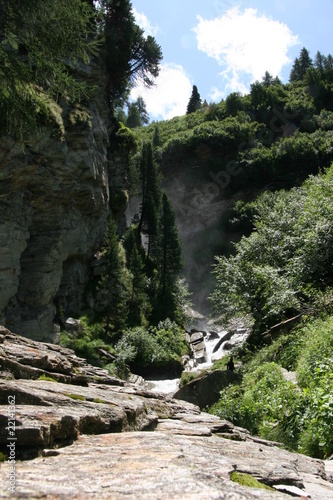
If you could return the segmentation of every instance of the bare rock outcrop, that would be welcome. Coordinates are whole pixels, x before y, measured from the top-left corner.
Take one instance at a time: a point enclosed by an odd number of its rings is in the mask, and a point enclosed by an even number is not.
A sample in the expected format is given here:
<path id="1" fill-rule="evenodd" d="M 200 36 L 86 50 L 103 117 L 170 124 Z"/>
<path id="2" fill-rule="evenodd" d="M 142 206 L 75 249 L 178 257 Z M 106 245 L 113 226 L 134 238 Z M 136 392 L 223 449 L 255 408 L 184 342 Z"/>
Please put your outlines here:
<path id="1" fill-rule="evenodd" d="M 54 102 L 49 112 L 53 117 L 53 126 L 45 126 L 38 140 L 20 145 L 12 137 L 0 137 L 0 214 L 0 322 L 14 331 L 32 339 L 57 342 L 57 331 L 52 327 L 57 308 L 75 314 L 79 313 L 82 306 L 82 296 L 90 271 L 89 264 L 102 241 L 110 208 L 110 201 L 117 191 L 124 189 L 126 166 L 112 141 L 111 128 L 104 88 L 104 75 L 97 61 L 82 69 L 86 79 L 96 87 L 96 91 L 87 104 L 69 104 L 65 101 L 59 106 Z"/>
<path id="2" fill-rule="evenodd" d="M 225 370 L 216 370 L 211 372 L 207 371 L 183 386 L 174 393 L 175 398 L 190 402 L 198 406 L 203 409 L 204 408 L 211 405 L 219 400 L 221 390 L 228 385 L 236 382 L 240 380 L 241 376 L 237 373 Z"/>
<path id="3" fill-rule="evenodd" d="M 310 498 L 314 500 L 333 499 L 332 469 L 324 462 L 281 449 L 278 444 L 251 436 L 249 432 L 215 416 L 202 412 L 193 404 L 150 392 L 141 387 L 109 376 L 107 372 L 89 365 L 68 349 L 19 337 L 2 327 L 0 334 L 0 448 L 9 458 L 0 464 L 0 498 L 45 498 L 49 499 L 82 498 L 180 499 L 223 499 L 227 500 L 266 499 Z M 230 480 L 234 471 L 249 475 L 273 490 L 244 487 Z M 81 374 L 81 379 L 74 379 L 78 369 Z M 7 361 L 16 362 L 15 366 L 5 365 Z M 27 373 L 26 368 L 40 371 Z M 55 380 L 45 380 L 47 374 Z M 59 381 L 58 375 L 68 379 Z"/>

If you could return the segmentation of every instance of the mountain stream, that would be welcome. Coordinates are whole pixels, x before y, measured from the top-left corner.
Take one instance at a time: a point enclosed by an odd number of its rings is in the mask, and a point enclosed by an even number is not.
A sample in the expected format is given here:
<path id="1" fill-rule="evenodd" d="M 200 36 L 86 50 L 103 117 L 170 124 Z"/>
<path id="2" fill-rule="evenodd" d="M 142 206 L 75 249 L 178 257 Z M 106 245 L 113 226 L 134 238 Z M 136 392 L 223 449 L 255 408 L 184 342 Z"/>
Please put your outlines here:
<path id="1" fill-rule="evenodd" d="M 231 350 L 243 344 L 246 340 L 250 332 L 241 324 L 229 330 L 227 330 L 222 327 L 211 326 L 209 321 L 207 324 L 201 321 L 197 328 L 187 332 L 187 336 L 191 349 L 191 355 L 186 361 L 184 370 L 188 372 L 199 372 L 210 369 L 214 362 L 220 359 L 224 356 L 231 354 Z M 151 380 L 146 380 L 146 387 L 153 392 L 157 392 L 167 394 L 172 393 L 178 390 L 180 379 L 175 377 L 175 379 Z"/>

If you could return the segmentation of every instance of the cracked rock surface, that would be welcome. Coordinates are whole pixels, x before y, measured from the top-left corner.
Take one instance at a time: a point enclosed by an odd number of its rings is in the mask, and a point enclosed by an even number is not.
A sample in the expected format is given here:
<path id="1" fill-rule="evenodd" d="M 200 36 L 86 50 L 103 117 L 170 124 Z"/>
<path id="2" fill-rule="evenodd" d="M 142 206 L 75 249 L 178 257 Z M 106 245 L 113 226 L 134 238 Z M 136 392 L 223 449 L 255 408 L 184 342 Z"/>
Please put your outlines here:
<path id="1" fill-rule="evenodd" d="M 154 499 L 224 499 L 228 500 L 265 499 L 311 498 L 315 500 L 333 500 L 332 463 L 317 460 L 281 449 L 278 444 L 251 436 L 249 432 L 215 416 L 203 412 L 195 405 L 160 394 L 150 392 L 141 387 L 110 377 L 107 372 L 89 365 L 71 351 L 58 346 L 30 341 L 1 328 L 0 333 L 0 368 L 2 376 L 0 383 L 0 448 L 5 453 L 9 437 L 9 408 L 15 415 L 15 492 L 9 489 L 9 480 L 12 464 L 7 461 L 0 463 L 0 498 L 59 499 L 69 498 Z M 231 481 L 230 474 L 234 471 L 249 474 L 265 485 L 273 487 L 275 491 L 241 486 Z M 41 372 L 59 381 L 38 380 Z M 8 404 L 14 398 L 16 407 Z M 27 368 L 40 370 L 28 373 Z M 14 363 L 12 372 L 8 360 Z M 68 377 L 60 380 L 56 375 Z"/>

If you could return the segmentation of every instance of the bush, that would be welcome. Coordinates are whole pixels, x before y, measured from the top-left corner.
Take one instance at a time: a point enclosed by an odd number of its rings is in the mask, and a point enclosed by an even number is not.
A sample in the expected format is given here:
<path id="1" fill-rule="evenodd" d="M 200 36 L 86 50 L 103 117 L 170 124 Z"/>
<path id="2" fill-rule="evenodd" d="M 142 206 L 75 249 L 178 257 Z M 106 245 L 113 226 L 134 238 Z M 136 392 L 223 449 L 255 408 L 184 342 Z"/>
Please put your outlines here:
<path id="1" fill-rule="evenodd" d="M 115 347 L 118 358 L 118 364 L 122 370 L 128 364 L 132 370 L 139 372 L 145 371 L 149 368 L 161 368 L 166 367 L 170 363 L 175 362 L 180 364 L 182 355 L 187 353 L 188 345 L 185 339 L 184 331 L 173 322 L 168 319 L 159 323 L 157 327 L 151 327 L 148 329 L 141 327 L 130 329 L 124 332 L 121 338 Z"/>
<path id="2" fill-rule="evenodd" d="M 301 332 L 305 340 L 306 344 L 298 360 L 297 367 L 297 380 L 299 385 L 303 388 L 307 387 L 313 389 L 317 388 L 321 381 L 325 380 L 325 384 L 329 383 L 329 376 L 332 372 L 333 358 L 333 317 L 325 319 L 319 319 L 306 325 L 302 332 Z"/>
<path id="3" fill-rule="evenodd" d="M 302 311 L 306 304 L 317 304 L 318 295 L 333 284 L 332 262 L 333 258 L 333 166 L 326 173 L 309 179 L 299 188 L 294 188 L 289 192 L 265 193 L 251 204 L 255 229 L 249 237 L 244 237 L 235 246 L 236 253 L 228 258 L 218 256 L 214 271 L 217 281 L 217 285 L 211 297 L 215 312 L 219 317 L 222 310 L 225 321 L 240 313 L 251 314 L 255 322 L 255 329 L 267 328 Z"/>
<path id="4" fill-rule="evenodd" d="M 333 358 L 333 316 L 319 319 L 309 319 L 288 334 L 284 334 L 271 344 L 243 358 L 243 381 L 238 385 L 230 386 L 222 391 L 219 402 L 212 407 L 210 411 L 267 439 L 283 443 L 287 448 L 319 458 L 326 458 L 333 453 L 333 374 L 331 369 Z M 278 363 L 289 369 L 297 369 L 297 378 L 303 389 L 285 380 Z"/>

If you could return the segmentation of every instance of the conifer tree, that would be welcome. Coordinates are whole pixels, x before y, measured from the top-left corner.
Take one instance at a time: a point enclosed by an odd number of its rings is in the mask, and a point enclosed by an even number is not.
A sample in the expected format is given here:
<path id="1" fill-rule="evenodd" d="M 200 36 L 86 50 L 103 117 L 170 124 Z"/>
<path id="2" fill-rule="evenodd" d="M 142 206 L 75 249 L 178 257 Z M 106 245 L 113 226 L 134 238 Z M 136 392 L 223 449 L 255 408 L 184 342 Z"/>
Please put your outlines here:
<path id="1" fill-rule="evenodd" d="M 160 47 L 152 36 L 145 38 L 143 30 L 136 24 L 130 0 L 101 0 L 101 4 L 103 15 L 103 25 L 105 44 L 105 59 L 108 75 L 107 90 L 111 99 L 119 98 L 133 84 L 136 79 L 142 80 L 147 87 L 153 86 L 153 79 L 157 77 L 159 73 L 159 64 L 162 58 L 162 52 Z"/>
<path id="2" fill-rule="evenodd" d="M 129 323 L 132 325 L 143 325 L 146 323 L 151 310 L 147 294 L 147 276 L 145 273 L 145 267 L 144 262 L 137 246 L 136 240 L 134 243 L 128 263 L 132 278 L 132 287 L 131 296 L 129 302 Z"/>
<path id="3" fill-rule="evenodd" d="M 139 110 L 135 102 L 128 104 L 128 114 L 126 122 L 126 125 L 130 128 L 142 127 L 142 121 L 141 119 Z"/>
<path id="4" fill-rule="evenodd" d="M 309 53 L 306 48 L 303 47 L 298 58 L 295 59 L 290 75 L 290 82 L 298 81 L 302 81 L 308 69 L 312 67 L 313 65 L 312 60 L 310 57 Z"/>
<path id="5" fill-rule="evenodd" d="M 166 193 L 163 193 L 160 221 L 159 236 L 159 260 L 160 282 L 163 295 L 169 287 L 171 289 L 174 284 L 178 274 L 181 270 L 183 266 L 181 248 L 176 221 L 176 216 L 170 201 Z"/>
<path id="6" fill-rule="evenodd" d="M 189 114 L 192 113 L 201 108 L 201 99 L 196 85 L 194 85 L 192 89 L 192 93 L 189 102 L 187 106 L 187 113 L 185 114 Z"/>
<path id="7" fill-rule="evenodd" d="M 147 143 L 143 146 L 140 166 L 142 199 L 140 220 L 138 230 L 139 235 L 144 231 L 148 236 L 148 245 L 147 258 L 150 258 L 153 251 L 158 229 L 158 225 L 161 202 L 161 194 L 158 171 L 153 155 L 152 143 Z"/>
<path id="8" fill-rule="evenodd" d="M 106 315 L 106 326 L 105 331 L 107 335 L 111 332 L 118 332 L 124 328 L 126 324 L 128 313 L 128 302 L 130 291 L 130 283 L 129 274 L 125 266 L 125 258 L 123 250 L 120 245 L 116 230 L 116 226 L 115 221 L 111 218 L 108 225 L 104 241 L 104 252 L 105 263 L 101 278 L 98 285 L 98 289 L 100 293 L 100 301 Z"/>
<path id="9" fill-rule="evenodd" d="M 181 244 L 178 233 L 175 214 L 170 201 L 166 194 L 167 193 L 163 193 L 158 238 L 158 244 L 156 254 L 156 261 L 158 276 L 158 281 L 155 298 L 153 320 L 160 321 L 169 318 L 176 321 L 179 305 L 177 302 L 177 279 L 179 274 L 183 267 Z"/>
<path id="10" fill-rule="evenodd" d="M 154 148 L 155 148 L 161 145 L 160 130 L 158 125 L 155 125 L 154 132 L 153 140 L 153 144 Z"/>
<path id="11" fill-rule="evenodd" d="M 143 125 L 145 125 L 149 123 L 149 115 L 146 108 L 146 104 L 144 100 L 141 96 L 139 96 L 136 101 L 136 104 L 139 111 L 141 121 Z"/>

